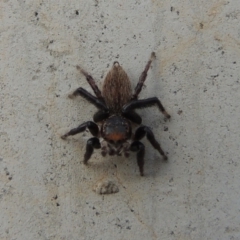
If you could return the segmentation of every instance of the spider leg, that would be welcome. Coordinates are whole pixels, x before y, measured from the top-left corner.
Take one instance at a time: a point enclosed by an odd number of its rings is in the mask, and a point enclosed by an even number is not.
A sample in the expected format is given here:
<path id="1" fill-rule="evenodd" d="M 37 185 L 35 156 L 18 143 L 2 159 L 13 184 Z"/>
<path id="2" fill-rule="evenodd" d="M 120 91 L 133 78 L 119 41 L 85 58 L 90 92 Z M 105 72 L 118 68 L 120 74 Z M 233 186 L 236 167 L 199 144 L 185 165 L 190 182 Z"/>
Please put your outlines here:
<path id="1" fill-rule="evenodd" d="M 165 117 L 169 119 L 171 116 L 167 113 L 159 99 L 156 97 L 151 97 L 153 98 L 149 98 L 140 100 L 135 100 L 131 101 L 123 106 L 122 111 L 124 113 L 135 110 L 135 109 L 142 108 L 150 107 L 154 105 L 157 105 L 159 109 L 165 116 Z"/>
<path id="2" fill-rule="evenodd" d="M 135 88 L 134 94 L 132 95 L 132 99 L 134 100 L 138 98 L 138 96 L 141 91 L 145 80 L 146 80 L 147 74 L 148 71 L 152 62 L 152 61 L 156 56 L 154 52 L 153 53 L 152 51 L 151 56 L 145 67 L 144 71 L 142 73 L 139 78 L 139 81 L 136 87 Z"/>
<path id="3" fill-rule="evenodd" d="M 70 95 L 68 96 L 71 98 L 76 96 L 79 95 L 81 96 L 94 105 L 99 109 L 104 111 L 106 112 L 110 111 L 109 110 L 104 101 L 94 96 L 86 90 L 83 88 L 81 87 L 77 89 Z"/>
<path id="4" fill-rule="evenodd" d="M 122 115 L 126 118 L 135 123 L 140 125 L 142 121 L 141 117 L 135 112 L 134 111 L 130 111 L 128 112 L 124 112 Z"/>
<path id="5" fill-rule="evenodd" d="M 96 112 L 93 117 L 94 122 L 100 122 L 108 118 L 109 117 L 109 113 L 101 110 L 100 110 Z"/>
<path id="6" fill-rule="evenodd" d="M 147 138 L 153 147 L 163 156 L 164 160 L 167 160 L 168 158 L 165 154 L 160 145 L 155 138 L 153 133 L 149 127 L 145 126 L 143 126 L 139 127 L 136 131 L 134 136 L 134 140 L 137 141 L 141 139 L 146 135 Z"/>
<path id="7" fill-rule="evenodd" d="M 137 152 L 137 161 L 141 177 L 142 176 L 144 176 L 144 162 L 145 148 L 144 144 L 139 141 L 134 141 L 131 145 L 129 149 L 130 151 Z"/>
<path id="8" fill-rule="evenodd" d="M 93 90 L 97 98 L 102 99 L 103 99 L 102 94 L 101 96 L 101 92 L 95 82 L 95 81 L 91 75 L 89 74 L 79 66 L 77 66 L 77 69 L 81 71 L 80 72 L 86 77 L 86 79 Z"/>
<path id="9" fill-rule="evenodd" d="M 98 149 L 102 147 L 101 146 L 99 139 L 95 137 L 92 138 L 90 138 L 87 142 L 85 155 L 84 153 L 84 161 L 83 161 L 85 165 L 86 165 L 92 154 L 94 149 Z"/>
<path id="10" fill-rule="evenodd" d="M 82 132 L 86 130 L 86 128 L 88 128 L 92 135 L 96 137 L 98 136 L 99 130 L 98 126 L 94 122 L 90 121 L 83 123 L 76 128 L 72 129 L 68 132 L 62 136 L 60 137 L 65 140 L 68 136 L 73 135 L 75 135 Z"/>

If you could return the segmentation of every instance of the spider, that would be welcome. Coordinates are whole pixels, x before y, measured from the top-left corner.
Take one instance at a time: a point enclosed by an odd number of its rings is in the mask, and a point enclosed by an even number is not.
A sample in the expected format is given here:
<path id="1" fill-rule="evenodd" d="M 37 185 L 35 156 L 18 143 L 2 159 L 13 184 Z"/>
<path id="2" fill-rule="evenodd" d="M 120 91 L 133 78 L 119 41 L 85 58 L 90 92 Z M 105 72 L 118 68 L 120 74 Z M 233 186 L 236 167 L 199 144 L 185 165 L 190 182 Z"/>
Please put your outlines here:
<path id="1" fill-rule="evenodd" d="M 150 107 L 156 105 L 168 120 L 170 116 L 164 108 L 160 101 L 157 97 L 153 97 L 145 99 L 138 99 L 138 96 L 141 91 L 149 69 L 153 59 L 155 58 L 155 54 L 153 51 L 146 65 L 133 92 L 132 91 L 130 81 L 126 73 L 117 61 L 114 62 L 104 81 L 101 93 L 92 76 L 77 65 L 77 68 L 86 78 L 95 94 L 95 96 L 90 93 L 81 87 L 76 89 L 69 97 L 72 98 L 79 95 L 95 106 L 98 110 L 93 117 L 93 121 L 88 121 L 83 123 L 76 128 L 72 129 L 60 138 L 65 139 L 69 136 L 80 133 L 88 129 L 93 136 L 87 142 L 83 163 L 87 164 L 93 153 L 94 149 L 101 149 L 102 156 L 111 155 L 119 155 L 124 154 L 125 158 L 129 156 L 129 151 L 136 152 L 136 157 L 141 177 L 144 175 L 144 165 L 145 145 L 140 141 L 145 135 L 151 144 L 162 156 L 167 161 L 167 157 L 156 139 L 151 129 L 147 126 L 141 125 L 142 120 L 138 113 L 135 112 L 136 109 Z M 132 133 L 132 128 L 133 124 L 140 125 L 134 133 Z M 100 142 L 100 137 L 104 140 Z"/>

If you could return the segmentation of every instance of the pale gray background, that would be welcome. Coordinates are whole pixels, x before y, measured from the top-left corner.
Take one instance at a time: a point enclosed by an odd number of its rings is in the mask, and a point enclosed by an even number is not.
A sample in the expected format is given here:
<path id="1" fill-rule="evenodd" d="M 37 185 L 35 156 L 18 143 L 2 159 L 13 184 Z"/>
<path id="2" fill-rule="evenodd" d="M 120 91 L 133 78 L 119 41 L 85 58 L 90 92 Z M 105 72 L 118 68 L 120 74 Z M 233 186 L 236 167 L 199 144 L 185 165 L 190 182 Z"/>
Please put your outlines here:
<path id="1" fill-rule="evenodd" d="M 239 161 L 240 113 L 239 103 L 240 87 L 239 78 L 240 56 L 240 0 L 184 0 L 180 1 L 152 0 L 123 0 L 119 1 L 81 0 L 20 0 L 1 0 L 0 5 L 0 52 L 1 122 L 0 141 L 0 239 L 12 240 L 53 239 L 71 240 L 110 239 L 182 239 L 240 239 L 240 170 Z M 140 111 L 144 122 L 152 128 L 170 158 L 166 164 L 145 139 L 146 153 L 145 178 L 140 177 L 134 153 L 129 159 L 118 157 L 102 158 L 99 151 L 94 154 L 88 168 L 81 163 L 89 134 L 80 134 L 66 141 L 60 139 L 61 134 L 87 120 L 91 120 L 96 108 L 81 98 L 73 100 L 67 99 L 67 94 L 79 86 L 91 90 L 85 79 L 74 67 L 79 64 L 92 74 L 99 86 L 114 60 L 118 60 L 127 72 L 134 86 L 152 51 L 156 52 L 157 58 L 150 70 L 141 98 L 157 96 L 172 116 L 171 122 L 164 122 L 162 114 L 155 107 Z M 119 187 L 120 193 L 102 196 L 94 193 L 92 189 L 96 182 L 105 179 L 113 179 Z"/>

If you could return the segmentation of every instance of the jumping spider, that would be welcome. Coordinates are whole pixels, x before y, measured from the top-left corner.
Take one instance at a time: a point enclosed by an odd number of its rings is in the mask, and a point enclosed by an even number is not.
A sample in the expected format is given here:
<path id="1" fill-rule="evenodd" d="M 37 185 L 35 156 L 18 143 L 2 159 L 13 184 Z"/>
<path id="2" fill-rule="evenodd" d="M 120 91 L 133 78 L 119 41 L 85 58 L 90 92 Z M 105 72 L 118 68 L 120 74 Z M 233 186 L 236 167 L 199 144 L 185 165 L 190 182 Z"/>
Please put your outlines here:
<path id="1" fill-rule="evenodd" d="M 155 57 L 155 53 L 153 52 L 141 75 L 133 93 L 132 92 L 130 80 L 125 72 L 118 62 L 114 62 L 104 81 L 102 92 L 99 89 L 91 75 L 89 74 L 78 66 L 77 67 L 86 78 L 86 79 L 96 95 L 94 96 L 83 88 L 76 89 L 69 97 L 71 98 L 80 95 L 96 107 L 98 110 L 93 117 L 93 121 L 88 121 L 83 123 L 76 128 L 72 129 L 60 138 L 65 139 L 69 136 L 83 132 L 88 128 L 91 133 L 94 137 L 90 138 L 87 142 L 86 147 L 86 151 L 84 157 L 84 164 L 88 164 L 87 163 L 95 149 L 101 149 L 102 156 L 111 155 L 116 155 L 120 156 L 123 153 L 125 157 L 129 157 L 129 151 L 137 152 L 137 161 L 141 176 L 144 176 L 144 163 L 145 145 L 140 141 L 145 135 L 153 147 L 167 160 L 167 157 L 154 136 L 153 132 L 149 127 L 142 125 L 132 135 L 132 124 L 134 123 L 140 125 L 142 121 L 141 117 L 135 111 L 136 109 L 149 107 L 156 105 L 166 118 L 170 119 L 170 115 L 166 111 L 157 97 L 155 97 L 139 100 L 138 96 L 141 91 L 152 61 Z M 100 142 L 99 138 L 103 138 L 103 141 Z M 95 123 L 100 123 L 100 128 L 99 126 Z"/>

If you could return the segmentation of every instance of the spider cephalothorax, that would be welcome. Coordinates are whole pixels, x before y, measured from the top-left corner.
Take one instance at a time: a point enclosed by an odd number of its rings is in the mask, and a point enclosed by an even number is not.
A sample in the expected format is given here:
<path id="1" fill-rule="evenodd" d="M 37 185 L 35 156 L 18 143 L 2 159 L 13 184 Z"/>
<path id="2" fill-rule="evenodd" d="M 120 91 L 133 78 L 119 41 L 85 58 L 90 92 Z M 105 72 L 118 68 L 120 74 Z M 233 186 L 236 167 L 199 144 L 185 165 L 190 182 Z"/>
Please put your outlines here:
<path id="1" fill-rule="evenodd" d="M 95 96 L 90 93 L 81 87 L 75 90 L 69 97 L 71 98 L 80 95 L 97 107 L 98 111 L 94 114 L 93 119 L 95 121 L 88 121 L 83 123 L 62 136 L 61 138 L 65 139 L 69 136 L 85 131 L 87 127 L 93 136 L 94 136 L 87 141 L 86 150 L 84 157 L 84 163 L 86 165 L 92 154 L 94 149 L 101 149 L 103 156 L 110 155 L 119 155 L 124 154 L 127 158 L 129 155 L 129 151 L 137 152 L 137 160 L 141 176 L 144 176 L 144 162 L 145 146 L 140 141 L 145 135 L 156 151 L 157 149 L 166 161 L 167 157 L 156 140 L 153 133 L 149 127 L 142 125 L 132 135 L 132 124 L 134 123 L 140 125 L 142 121 L 141 117 L 134 111 L 136 109 L 148 107 L 156 105 L 166 118 L 170 118 L 170 115 L 166 112 L 159 99 L 156 97 L 138 100 L 138 96 L 142 88 L 152 61 L 155 56 L 153 52 L 146 66 L 139 79 L 139 81 L 134 91 L 132 92 L 130 81 L 126 73 L 118 62 L 114 62 L 104 81 L 102 92 L 98 88 L 92 76 L 78 66 L 77 67 L 87 79 L 95 94 Z M 100 142 L 100 138 L 104 139 Z"/>

